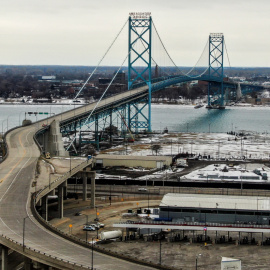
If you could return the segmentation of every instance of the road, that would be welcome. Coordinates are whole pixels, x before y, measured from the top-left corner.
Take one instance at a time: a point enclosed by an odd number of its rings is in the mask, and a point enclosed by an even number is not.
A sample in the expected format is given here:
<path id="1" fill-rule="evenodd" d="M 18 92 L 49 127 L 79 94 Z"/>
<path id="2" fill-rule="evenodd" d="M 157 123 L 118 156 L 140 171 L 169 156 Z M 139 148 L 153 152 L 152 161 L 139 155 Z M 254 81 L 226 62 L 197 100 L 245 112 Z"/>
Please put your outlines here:
<path id="1" fill-rule="evenodd" d="M 23 222 L 25 219 L 25 245 L 36 250 L 72 263 L 80 264 L 84 266 L 91 267 L 91 251 L 88 249 L 75 244 L 60 237 L 42 227 L 31 215 L 30 206 L 30 187 L 35 178 L 36 163 L 40 155 L 39 149 L 35 143 L 33 137 L 35 133 L 41 125 L 41 123 L 37 123 L 32 125 L 16 129 L 9 132 L 6 137 L 9 151 L 8 156 L 4 162 L 0 164 L 0 228 L 1 234 L 8 237 L 21 244 L 23 243 Z M 99 253 L 94 252 L 94 268 L 102 270 L 109 269 L 113 270 L 130 269 L 154 269 L 149 267 L 138 265 Z M 61 116 L 57 116 L 49 119 L 49 123 L 56 118 L 66 119 L 76 114 L 86 110 L 83 106 L 75 111 L 65 113 Z M 22 248 L 18 247 L 17 251 L 23 253 Z M 77 269 L 72 266 L 69 269 Z M 93 104 L 86 106 L 93 107 Z"/>

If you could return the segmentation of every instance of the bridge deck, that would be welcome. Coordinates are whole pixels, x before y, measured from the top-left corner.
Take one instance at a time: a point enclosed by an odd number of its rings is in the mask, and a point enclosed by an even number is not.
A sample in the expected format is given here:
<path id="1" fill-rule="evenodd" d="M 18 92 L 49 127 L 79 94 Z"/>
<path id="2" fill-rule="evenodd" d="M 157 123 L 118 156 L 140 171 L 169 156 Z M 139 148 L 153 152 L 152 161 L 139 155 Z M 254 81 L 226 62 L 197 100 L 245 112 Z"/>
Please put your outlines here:
<path id="1" fill-rule="evenodd" d="M 35 178 L 36 163 L 40 155 L 40 151 L 34 141 L 34 135 L 41 126 L 41 121 L 32 125 L 15 129 L 9 132 L 6 136 L 6 140 L 8 147 L 8 155 L 4 162 L 0 164 L 0 230 L 2 235 L 0 242 L 9 247 L 36 260 L 61 269 L 83 269 L 81 265 L 91 268 L 91 257 L 88 249 L 70 242 L 58 236 L 42 227 L 31 215 L 30 206 L 30 187 Z M 138 265 L 99 253 L 94 252 L 94 267 L 97 269 L 137 269 Z M 94 108 L 95 104 L 91 104 L 48 119 L 49 124 L 56 119 L 60 121 L 71 118 L 75 115 L 82 114 Z M 127 93 L 122 94 L 117 97 L 112 97 L 101 102 L 98 106 L 103 106 L 109 103 L 113 103 L 129 96 L 135 95 L 144 91 L 146 89 L 137 89 Z M 25 218 L 25 245 L 37 251 L 31 255 L 28 250 L 23 252 L 22 248 L 23 238 L 23 221 Z M 68 267 L 63 265 L 59 267 L 60 260 L 71 262 Z M 152 268 L 140 265 L 140 269 L 152 269 Z M 13 241 L 7 241 L 6 236 Z M 59 258 L 53 260 L 51 256 Z M 45 253 L 45 255 L 40 254 Z"/>

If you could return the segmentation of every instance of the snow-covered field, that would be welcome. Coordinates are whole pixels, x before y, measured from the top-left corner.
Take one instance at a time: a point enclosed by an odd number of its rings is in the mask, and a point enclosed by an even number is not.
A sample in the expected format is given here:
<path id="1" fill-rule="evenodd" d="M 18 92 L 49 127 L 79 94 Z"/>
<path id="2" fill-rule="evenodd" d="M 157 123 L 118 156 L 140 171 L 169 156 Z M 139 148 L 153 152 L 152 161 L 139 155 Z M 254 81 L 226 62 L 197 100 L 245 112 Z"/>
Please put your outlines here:
<path id="1" fill-rule="evenodd" d="M 156 134 L 149 137 L 144 137 L 134 143 L 129 143 L 126 145 L 122 145 L 100 152 L 103 153 L 118 155 L 139 155 L 143 156 L 152 155 L 171 155 L 173 156 L 179 153 L 191 153 L 202 156 L 202 158 L 209 155 L 213 158 L 224 159 L 241 159 L 244 157 L 247 159 L 269 159 L 270 149 L 270 134 L 253 134 L 241 137 L 237 136 L 237 137 L 231 135 L 219 133 L 171 133 L 169 134 Z M 153 145 L 157 144 L 160 145 L 160 149 L 157 153 L 152 150 Z"/>

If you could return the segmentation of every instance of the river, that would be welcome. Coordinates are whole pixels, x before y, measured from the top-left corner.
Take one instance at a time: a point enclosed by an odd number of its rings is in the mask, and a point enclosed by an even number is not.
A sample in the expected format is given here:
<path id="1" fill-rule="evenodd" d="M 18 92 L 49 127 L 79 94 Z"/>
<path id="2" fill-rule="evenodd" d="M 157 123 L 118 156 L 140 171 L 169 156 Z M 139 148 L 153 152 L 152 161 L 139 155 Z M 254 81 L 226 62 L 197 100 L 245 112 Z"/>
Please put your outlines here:
<path id="1" fill-rule="evenodd" d="M 152 131 L 163 131 L 166 126 L 170 132 L 195 132 L 199 133 L 206 132 L 213 132 L 222 133 L 230 131 L 237 131 L 244 130 L 262 133 L 269 132 L 270 126 L 270 121 L 268 116 L 270 112 L 270 107 L 228 107 L 224 110 L 209 110 L 205 108 L 196 109 L 192 106 L 156 104 L 152 104 Z M 38 105 L 0 104 L 0 126 L 1 132 L 6 132 L 6 130 L 19 125 L 25 117 L 34 121 L 45 118 L 49 115 L 40 114 L 44 112 L 51 114 L 55 113 L 57 114 L 73 108 L 73 105 Z M 29 115 L 28 112 L 37 112 L 40 113 L 36 115 Z"/>

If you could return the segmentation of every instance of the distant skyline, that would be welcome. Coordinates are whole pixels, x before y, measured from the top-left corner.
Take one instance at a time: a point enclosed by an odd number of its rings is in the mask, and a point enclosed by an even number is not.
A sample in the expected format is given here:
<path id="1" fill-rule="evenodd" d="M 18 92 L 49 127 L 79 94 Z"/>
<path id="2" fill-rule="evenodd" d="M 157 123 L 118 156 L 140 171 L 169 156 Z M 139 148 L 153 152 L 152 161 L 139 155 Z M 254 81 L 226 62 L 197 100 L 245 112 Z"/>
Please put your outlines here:
<path id="1" fill-rule="evenodd" d="M 28 0 L 2 0 L 0 12 L 0 35 L 1 39 L 0 52 L 0 65 L 70 65 L 95 66 L 99 61 L 129 16 L 129 12 L 151 12 L 152 18 L 165 45 L 175 63 L 180 66 L 192 66 L 196 63 L 200 56 L 210 33 L 224 33 L 226 43 L 229 55 L 231 66 L 246 67 L 270 67 L 270 38 L 269 34 L 270 22 L 269 12 L 270 8 L 270 0 L 229 0 L 225 1 L 215 0 L 169 0 L 165 1 L 157 0 L 138 0 L 134 2 L 127 0 L 104 0 L 100 1 L 86 0 L 48 0 L 44 1 Z M 102 64 L 116 66 L 120 65 L 127 54 L 128 45 L 127 25 L 119 39 Z M 229 63 L 225 61 L 225 67 Z"/>

